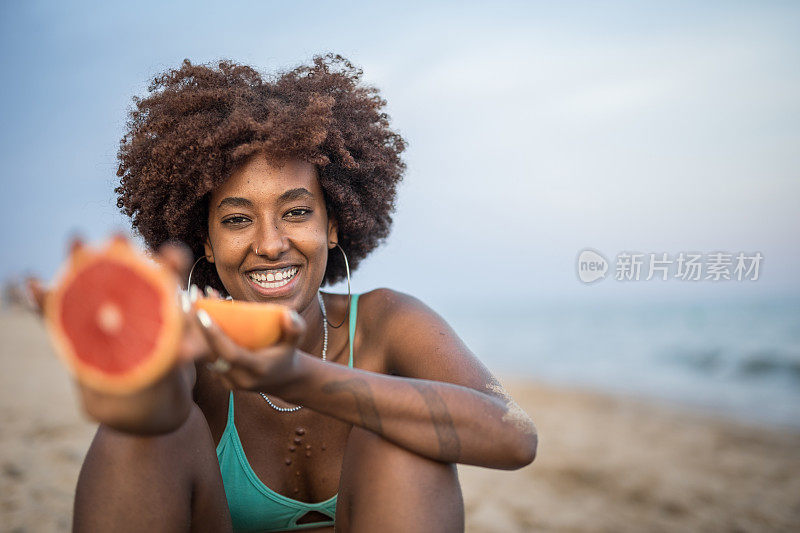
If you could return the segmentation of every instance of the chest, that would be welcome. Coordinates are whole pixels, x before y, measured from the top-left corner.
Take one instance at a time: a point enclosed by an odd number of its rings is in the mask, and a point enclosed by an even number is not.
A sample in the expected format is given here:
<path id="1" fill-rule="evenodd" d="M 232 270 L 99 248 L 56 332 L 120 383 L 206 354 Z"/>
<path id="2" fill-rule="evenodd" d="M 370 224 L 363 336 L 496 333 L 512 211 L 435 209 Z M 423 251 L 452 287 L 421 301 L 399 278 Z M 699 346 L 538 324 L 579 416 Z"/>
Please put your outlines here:
<path id="1" fill-rule="evenodd" d="M 227 429 L 231 392 L 210 372 L 198 372 L 198 386 L 197 403 L 205 415 L 216 447 L 224 436 L 227 445 L 232 445 L 232 439 L 237 439 L 247 463 L 260 482 L 272 491 L 302 502 L 320 502 L 331 498 L 338 490 L 343 456 L 352 425 L 332 416 L 305 408 L 292 412 L 281 412 L 274 409 L 256 392 L 236 390 L 232 398 L 233 427 Z M 375 372 L 382 372 L 380 357 L 366 355 L 371 353 L 364 343 L 368 339 L 356 339 L 355 346 L 354 367 Z M 349 360 L 349 346 L 342 346 L 333 359 L 333 364 L 347 365 Z M 285 405 L 280 399 L 269 398 L 279 405 Z"/>
<path id="2" fill-rule="evenodd" d="M 304 408 L 294 412 L 280 412 L 275 410 L 257 393 L 237 391 L 233 397 L 234 428 L 229 427 L 225 436 L 228 445 L 232 445 L 237 438 L 247 462 L 259 480 L 271 490 L 300 501 L 317 502 L 326 500 L 337 493 L 343 456 L 351 426 L 335 418 Z M 211 432 L 216 445 L 226 430 L 218 426 Z"/>

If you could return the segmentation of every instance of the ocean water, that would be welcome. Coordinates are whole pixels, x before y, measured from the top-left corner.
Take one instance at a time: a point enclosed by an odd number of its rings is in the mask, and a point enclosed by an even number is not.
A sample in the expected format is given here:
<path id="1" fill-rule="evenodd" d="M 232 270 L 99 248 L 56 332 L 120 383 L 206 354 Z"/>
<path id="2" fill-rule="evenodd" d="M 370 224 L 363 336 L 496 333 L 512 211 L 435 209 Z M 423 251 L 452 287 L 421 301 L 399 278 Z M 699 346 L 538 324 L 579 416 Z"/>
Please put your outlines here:
<path id="1" fill-rule="evenodd" d="M 533 306 L 509 303 L 488 304 L 479 308 L 454 305 L 443 305 L 440 312 L 475 354 L 494 372 L 501 375 L 528 377 L 549 383 L 586 386 L 601 390 L 654 398 L 721 413 L 745 420 L 800 429 L 800 298 L 751 298 L 738 301 L 647 303 L 567 303 Z"/>

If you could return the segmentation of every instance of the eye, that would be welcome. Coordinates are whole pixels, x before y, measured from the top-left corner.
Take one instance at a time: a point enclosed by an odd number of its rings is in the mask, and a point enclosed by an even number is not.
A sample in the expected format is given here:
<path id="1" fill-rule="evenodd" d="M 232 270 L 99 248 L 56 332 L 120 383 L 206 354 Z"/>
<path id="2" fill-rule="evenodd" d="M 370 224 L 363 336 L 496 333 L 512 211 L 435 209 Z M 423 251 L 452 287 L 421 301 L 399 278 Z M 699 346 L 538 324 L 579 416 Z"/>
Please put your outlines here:
<path id="1" fill-rule="evenodd" d="M 222 224 L 231 225 L 239 225 L 244 223 L 248 221 L 249 220 L 245 217 L 241 216 L 233 216 L 231 217 L 226 219 L 222 221 Z"/>
<path id="2" fill-rule="evenodd" d="M 286 214 L 291 218 L 295 218 L 304 217 L 312 213 L 312 209 L 302 208 L 295 208 L 291 210 Z"/>

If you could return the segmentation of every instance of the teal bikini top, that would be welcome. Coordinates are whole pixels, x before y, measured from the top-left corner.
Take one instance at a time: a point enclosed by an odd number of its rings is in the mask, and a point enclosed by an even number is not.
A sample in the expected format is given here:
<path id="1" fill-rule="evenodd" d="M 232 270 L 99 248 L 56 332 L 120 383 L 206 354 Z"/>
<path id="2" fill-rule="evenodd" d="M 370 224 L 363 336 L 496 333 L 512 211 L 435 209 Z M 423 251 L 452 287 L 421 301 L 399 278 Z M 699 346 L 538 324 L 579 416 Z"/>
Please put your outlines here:
<path id="1" fill-rule="evenodd" d="M 234 412 L 233 391 L 229 396 L 229 404 L 227 424 L 216 450 L 233 526 L 234 532 L 263 532 L 296 530 L 333 525 L 338 493 L 327 500 L 316 503 L 301 502 L 280 494 L 272 490 L 259 480 L 246 457 L 234 423 Z M 351 300 L 349 324 L 349 340 L 350 352 L 349 367 L 353 368 L 353 342 L 356 322 L 358 294 L 353 294 Z M 297 520 L 311 511 L 316 511 L 331 518 L 327 521 L 297 524 Z"/>

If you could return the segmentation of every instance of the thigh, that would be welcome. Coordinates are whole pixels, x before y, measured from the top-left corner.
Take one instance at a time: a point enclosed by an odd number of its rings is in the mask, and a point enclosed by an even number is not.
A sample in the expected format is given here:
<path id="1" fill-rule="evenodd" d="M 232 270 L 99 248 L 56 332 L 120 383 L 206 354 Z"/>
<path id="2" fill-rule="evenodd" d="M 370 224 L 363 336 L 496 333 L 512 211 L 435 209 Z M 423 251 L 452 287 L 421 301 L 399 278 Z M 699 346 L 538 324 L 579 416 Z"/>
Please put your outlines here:
<path id="1" fill-rule="evenodd" d="M 137 436 L 119 432 L 102 425 L 98 429 L 83 464 L 77 485 L 74 506 L 73 531 L 110 531 L 121 532 L 146 531 L 150 532 L 231 531 L 231 522 L 212 438 L 204 416 L 198 407 L 194 405 L 186 422 L 178 429 L 166 435 L 154 436 Z"/>
<path id="2" fill-rule="evenodd" d="M 353 426 L 345 449 L 336 514 L 336 531 L 357 533 L 373 531 L 392 532 L 464 532 L 464 511 L 462 495 L 455 464 L 444 463 L 425 458 L 396 445 L 365 429 Z"/>

